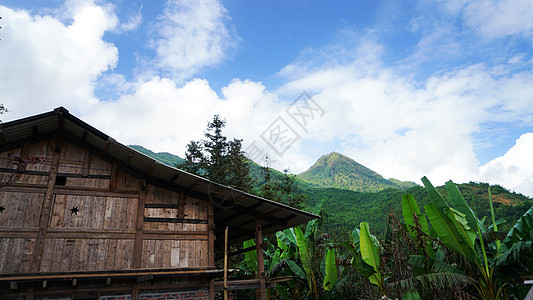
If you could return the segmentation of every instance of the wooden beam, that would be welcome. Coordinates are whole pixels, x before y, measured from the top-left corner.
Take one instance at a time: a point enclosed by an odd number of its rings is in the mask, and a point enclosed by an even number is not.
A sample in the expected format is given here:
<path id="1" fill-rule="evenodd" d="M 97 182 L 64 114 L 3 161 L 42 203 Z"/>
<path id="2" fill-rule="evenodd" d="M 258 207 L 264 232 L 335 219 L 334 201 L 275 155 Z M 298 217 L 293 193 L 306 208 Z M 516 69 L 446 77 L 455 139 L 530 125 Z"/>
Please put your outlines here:
<path id="1" fill-rule="evenodd" d="M 90 161 L 91 151 L 90 149 L 86 149 L 84 153 L 84 158 L 82 172 L 82 177 L 86 177 L 89 175 Z"/>
<path id="2" fill-rule="evenodd" d="M 128 157 L 125 164 L 127 166 L 129 165 L 132 159 L 133 155 L 133 153 L 130 153 L 128 156 Z"/>
<path id="3" fill-rule="evenodd" d="M 105 143 L 103 151 L 103 156 L 106 156 L 107 154 L 110 142 L 109 138 Z"/>
<path id="4" fill-rule="evenodd" d="M 39 217 L 39 230 L 35 246 L 35 250 L 31 266 L 31 269 L 37 272 L 41 267 L 41 263 L 43 255 L 47 230 L 49 221 L 51 214 L 51 210 L 54 197 L 54 191 L 56 176 L 57 175 L 61 149 L 61 139 L 57 138 L 49 141 L 48 150 L 53 152 L 50 174 L 48 178 L 47 188 L 44 197 Z"/>
<path id="5" fill-rule="evenodd" d="M 36 138 L 38 136 L 39 132 L 38 127 L 37 125 L 33 125 L 32 128 L 32 134 L 33 138 Z"/>
<path id="6" fill-rule="evenodd" d="M 191 193 L 197 188 L 200 183 L 200 181 L 197 181 L 189 188 L 188 192 Z"/>
<path id="7" fill-rule="evenodd" d="M 214 244 L 215 236 L 214 232 L 215 228 L 214 218 L 213 205 L 211 201 L 208 201 L 208 253 L 209 259 L 208 257 L 209 266 L 213 266 L 214 268 L 215 262 L 215 249 Z M 181 199 L 181 194 L 180 197 Z"/>
<path id="8" fill-rule="evenodd" d="M 257 278 L 260 282 L 259 283 L 258 300 L 266 300 L 266 290 L 265 271 L 263 251 L 263 243 L 262 234 L 261 219 L 258 214 L 255 218 L 255 238 L 256 242 L 257 262 Z"/>
<path id="9" fill-rule="evenodd" d="M 134 247 L 134 253 L 133 262 L 134 268 L 142 268 L 142 257 L 143 235 L 144 222 L 145 204 L 148 192 L 149 193 L 153 194 L 153 188 L 148 188 L 144 190 L 142 188 L 138 191 L 140 196 L 137 205 L 136 225 L 136 229 Z M 145 180 L 143 180 L 143 184 L 145 184 Z M 153 187 L 152 185 L 149 186 Z"/>
<path id="10" fill-rule="evenodd" d="M 118 167 L 116 162 L 115 161 L 112 165 L 111 176 L 109 186 L 109 191 L 113 192 L 116 191 Z"/>
<path id="11" fill-rule="evenodd" d="M 173 184 L 180 176 L 179 172 L 178 174 L 177 172 L 168 182 L 169 184 Z"/>
<path id="12" fill-rule="evenodd" d="M 153 171 L 153 170 L 155 166 L 156 162 L 154 161 L 149 169 L 146 174 L 147 177 L 150 176 Z"/>
<path id="13" fill-rule="evenodd" d="M 85 144 L 86 142 L 88 132 L 86 131 L 84 131 L 81 137 L 81 144 Z"/>

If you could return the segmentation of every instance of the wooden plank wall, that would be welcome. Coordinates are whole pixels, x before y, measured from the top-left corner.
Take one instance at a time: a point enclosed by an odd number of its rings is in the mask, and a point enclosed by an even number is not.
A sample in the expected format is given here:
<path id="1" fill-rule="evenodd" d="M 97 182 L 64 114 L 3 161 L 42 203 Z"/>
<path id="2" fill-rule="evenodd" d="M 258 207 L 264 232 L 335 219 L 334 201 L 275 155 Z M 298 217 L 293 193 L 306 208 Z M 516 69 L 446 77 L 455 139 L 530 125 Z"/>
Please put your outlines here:
<path id="1" fill-rule="evenodd" d="M 96 271 L 141 268 L 164 268 L 209 266 L 209 232 L 207 226 L 208 203 L 178 192 L 143 183 L 143 179 L 132 175 L 119 165 L 102 158 L 102 153 L 95 153 L 67 140 L 59 140 L 59 161 L 57 167 L 58 177 L 65 177 L 62 184 L 58 178 L 55 185 L 48 185 L 54 152 L 58 148 L 50 141 L 25 143 L 23 147 L 0 153 L 0 186 L 9 179 L 9 169 L 13 168 L 12 154 L 44 157 L 45 163 L 25 166 L 23 172 L 15 174 L 7 185 L 0 187 L 0 273 L 40 272 Z M 44 216 L 47 221 L 45 228 L 39 228 L 43 205 L 46 193 L 54 196 L 48 215 Z M 138 206 L 144 202 L 144 208 Z"/>

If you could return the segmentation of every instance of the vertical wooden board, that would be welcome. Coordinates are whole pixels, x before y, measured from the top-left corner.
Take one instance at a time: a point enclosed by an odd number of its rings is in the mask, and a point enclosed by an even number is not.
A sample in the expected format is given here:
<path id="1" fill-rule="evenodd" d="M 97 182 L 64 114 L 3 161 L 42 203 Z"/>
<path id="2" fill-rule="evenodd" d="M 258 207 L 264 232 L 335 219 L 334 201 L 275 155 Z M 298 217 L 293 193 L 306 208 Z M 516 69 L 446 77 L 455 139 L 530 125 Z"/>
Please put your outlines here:
<path id="1" fill-rule="evenodd" d="M 88 270 L 89 257 L 89 239 L 82 239 L 81 242 L 80 249 L 80 253 L 78 263 L 79 270 Z"/>
<path id="2" fill-rule="evenodd" d="M 20 156 L 22 152 L 22 148 L 18 148 L 7 151 L 1 152 L 0 155 L 0 166 L 1 168 L 14 169 L 13 165 L 13 161 L 14 161 L 11 155 L 16 155 Z"/>
<path id="3" fill-rule="evenodd" d="M 80 209 L 79 207 L 80 212 L 78 214 L 81 218 L 82 219 L 81 224 L 81 228 L 92 228 L 92 225 L 94 221 L 93 218 L 93 197 L 87 196 L 82 196 L 78 198 L 82 201 L 80 204 Z"/>
<path id="4" fill-rule="evenodd" d="M 146 191 L 145 203 L 154 203 L 154 197 L 155 199 L 154 193 L 155 193 L 154 189 L 155 189 L 154 185 L 150 184 L 147 184 L 146 187 L 147 190 Z"/>
<path id="5" fill-rule="evenodd" d="M 89 166 L 89 174 L 92 175 L 111 175 L 111 173 L 112 165 L 104 160 L 92 154 L 91 154 Z"/>
<path id="6" fill-rule="evenodd" d="M 65 202 L 64 206 L 58 209 L 58 214 L 62 212 L 63 214 L 62 219 L 62 223 L 58 225 L 62 228 L 82 228 L 83 224 L 85 208 L 84 197 L 82 196 L 65 195 Z M 78 208 L 79 211 L 77 213 L 73 213 L 72 210 L 74 208 Z M 61 195 L 56 195 L 56 198 L 60 196 Z"/>
<path id="7" fill-rule="evenodd" d="M 127 201 L 128 213 L 127 220 L 127 224 L 125 228 L 123 229 L 128 230 L 135 230 L 136 228 L 136 220 L 139 201 L 139 199 L 137 198 L 128 198 Z"/>
<path id="8" fill-rule="evenodd" d="M 103 229 L 104 227 L 104 221 L 106 205 L 106 197 L 92 197 L 93 204 L 92 207 L 92 211 L 91 211 L 93 215 L 92 219 L 94 220 L 93 223 L 93 227 L 91 228 L 98 229 Z"/>
<path id="9" fill-rule="evenodd" d="M 128 210 L 128 204 L 125 198 L 120 198 L 116 201 L 120 203 L 120 208 L 119 212 L 117 228 L 116 229 L 124 230 L 126 227 L 127 218 Z"/>
<path id="10" fill-rule="evenodd" d="M 117 249 L 115 259 L 115 269 L 125 269 L 125 260 L 127 240 L 123 239 L 119 239 L 118 241 L 117 239 Z"/>
<path id="11" fill-rule="evenodd" d="M 64 224 L 65 213 L 67 202 L 66 204 L 67 196 L 65 195 L 55 195 L 53 202 L 52 211 L 52 213 L 49 224 L 49 227 L 54 228 L 60 228 L 64 226 L 63 224 Z"/>
<path id="12" fill-rule="evenodd" d="M 20 272 L 28 273 L 38 271 L 36 270 L 31 270 L 31 265 L 34 252 L 35 248 L 36 240 L 34 239 L 24 239 L 24 245 L 21 262 L 22 260 L 21 268 Z"/>
<path id="13" fill-rule="evenodd" d="M 52 261 L 52 256 L 48 255 L 54 248 L 54 240 L 50 239 L 46 239 L 44 243 L 43 255 L 42 258 L 40 268 L 40 272 L 49 272 L 51 267 Z"/>
<path id="14" fill-rule="evenodd" d="M 190 201 L 192 201 L 192 197 L 186 196 L 185 196 L 183 213 L 183 218 L 190 218 L 190 217 L 191 211 L 190 213 L 191 208 Z M 192 224 L 184 223 L 183 226 L 183 230 L 186 231 L 190 231 L 192 230 L 191 225 Z"/>
<path id="15" fill-rule="evenodd" d="M 126 186 L 127 190 L 139 190 L 140 188 L 140 183 L 141 183 L 139 179 L 129 174 L 126 174 Z"/>
<path id="16" fill-rule="evenodd" d="M 180 241 L 178 240 L 173 240 L 171 241 L 170 258 L 170 266 L 173 267 L 180 267 L 180 249 Z"/>
<path id="17" fill-rule="evenodd" d="M 14 199 L 13 194 L 14 193 L 8 192 L 0 192 L 1 197 L 0 202 L 4 206 L 5 210 L 0 215 L 0 226 L 6 228 L 12 228 L 14 222 L 13 218 L 14 220 L 16 213 L 16 208 L 14 209 L 16 203 L 16 199 Z"/>
<path id="18" fill-rule="evenodd" d="M 195 257 L 196 259 L 196 250 L 194 246 L 195 246 L 195 241 L 191 240 L 186 240 L 186 245 L 188 257 L 188 262 L 187 267 L 192 267 L 196 266 Z"/>
<path id="19" fill-rule="evenodd" d="M 156 248 L 156 241 L 154 240 L 144 240 L 143 243 L 143 254 L 144 252 L 142 265 L 146 268 L 153 268 L 155 267 L 156 257 L 156 252 L 155 254 Z"/>
<path id="20" fill-rule="evenodd" d="M 162 268 L 170 268 L 171 266 L 171 253 L 172 241 L 170 240 L 164 240 L 160 241 L 163 243 L 163 252 L 162 256 L 163 256 L 162 264 Z"/>
<path id="21" fill-rule="evenodd" d="M 209 253 L 208 241 L 205 240 L 201 241 L 202 257 L 202 261 L 201 265 L 204 266 L 209 266 L 209 256 L 208 251 Z"/>
<path id="22" fill-rule="evenodd" d="M 108 245 L 107 254 L 105 268 L 106 270 L 110 270 L 114 269 L 117 249 L 117 239 L 111 239 L 108 241 Z"/>
<path id="23" fill-rule="evenodd" d="M 59 271 L 64 272 L 71 271 L 72 265 L 71 267 L 72 261 L 72 256 L 74 249 L 75 240 L 73 239 L 65 239 L 63 243 L 63 248 L 56 254 L 61 257 Z"/>
<path id="24" fill-rule="evenodd" d="M 53 153 L 52 149 L 48 149 L 48 141 L 45 141 L 33 144 L 30 144 L 29 148 L 28 157 L 40 157 L 45 159 L 44 163 L 36 164 L 29 164 L 26 166 L 26 170 L 37 171 L 49 172 L 51 167 L 50 163 L 52 160 Z"/>
<path id="25" fill-rule="evenodd" d="M 88 249 L 87 270 L 97 270 L 98 250 L 98 244 L 99 240 L 97 239 L 90 239 L 89 242 Z"/>
<path id="26" fill-rule="evenodd" d="M 106 229 L 111 229 L 112 227 L 113 208 L 113 202 L 114 198 L 110 197 L 105 197 L 105 204 L 103 220 L 103 228 Z"/>
<path id="27" fill-rule="evenodd" d="M 9 260 L 8 250 L 10 247 L 11 238 L 0 238 L 0 272 L 4 273 L 8 271 L 6 271 L 7 264 L 8 258 Z"/>
<path id="28" fill-rule="evenodd" d="M 154 267 L 159 268 L 163 268 L 164 254 L 164 240 L 156 240 L 155 254 L 155 258 Z"/>
<path id="29" fill-rule="evenodd" d="M 52 251 L 53 252 L 46 254 L 51 256 L 51 267 L 50 271 L 53 272 L 57 272 L 61 271 L 62 257 L 62 251 L 65 247 L 66 240 L 64 239 L 53 239 L 53 242 L 54 246 Z"/>
<path id="30" fill-rule="evenodd" d="M 79 239 L 75 239 L 77 240 L 74 240 L 74 244 L 71 262 L 71 266 L 70 267 L 71 271 L 78 271 L 81 269 L 80 264 L 80 259 L 82 248 L 83 240 Z"/>
<path id="31" fill-rule="evenodd" d="M 133 257 L 134 253 L 134 249 L 135 239 L 129 239 L 127 240 L 126 241 L 126 253 L 124 261 L 124 268 L 127 269 L 132 269 L 134 265 L 134 259 Z"/>
<path id="32" fill-rule="evenodd" d="M 10 211 L 6 210 L 4 212 L 0 214 L 0 228 L 8 227 L 9 213 L 9 212 Z M 4 192 L 0 190 L 0 204 L 1 204 L 6 208 L 6 206 L 10 198 L 9 199 L 8 193 Z"/>
<path id="33" fill-rule="evenodd" d="M 108 250 L 109 239 L 99 239 L 98 244 L 97 253 L 96 270 L 100 271 L 105 270 L 106 262 L 108 254 L 107 250 Z"/>
<path id="34" fill-rule="evenodd" d="M 22 259 L 24 248 L 24 239 L 20 238 L 14 238 L 13 241 L 11 248 L 11 258 L 9 262 L 8 263 L 9 267 L 9 272 L 14 273 L 19 273 L 22 267 Z"/>
<path id="35" fill-rule="evenodd" d="M 14 211 L 13 219 L 11 225 L 12 228 L 21 228 L 23 227 L 23 223 L 26 206 L 27 202 L 24 198 L 25 198 L 26 193 L 12 193 L 12 208 Z"/>
<path id="36" fill-rule="evenodd" d="M 27 194 L 29 204 L 28 208 L 25 213 L 24 224 L 25 228 L 38 228 L 39 224 L 39 220 L 41 208 L 44 200 L 44 194 L 32 193 Z"/>

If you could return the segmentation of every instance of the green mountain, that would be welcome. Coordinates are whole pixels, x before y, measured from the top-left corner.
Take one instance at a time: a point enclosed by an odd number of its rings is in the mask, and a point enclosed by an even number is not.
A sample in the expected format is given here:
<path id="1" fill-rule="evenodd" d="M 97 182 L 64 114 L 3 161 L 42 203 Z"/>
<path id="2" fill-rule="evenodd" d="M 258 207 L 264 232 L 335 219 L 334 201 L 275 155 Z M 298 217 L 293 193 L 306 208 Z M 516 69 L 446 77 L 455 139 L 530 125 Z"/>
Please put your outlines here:
<path id="1" fill-rule="evenodd" d="M 416 185 L 411 182 L 404 182 L 397 180 L 388 180 L 384 178 L 379 174 L 364 166 L 358 163 L 352 159 L 339 153 L 334 152 L 327 155 L 322 156 L 315 164 L 306 171 L 298 175 L 299 179 L 316 187 L 327 188 L 335 188 L 365 192 L 374 192 L 389 188 L 394 188 L 403 189 Z"/>
<path id="2" fill-rule="evenodd" d="M 152 151 L 139 145 L 128 145 L 129 147 L 134 149 L 142 153 L 163 163 L 170 166 L 175 167 L 175 163 L 180 163 L 184 161 L 185 160 L 180 157 L 167 152 L 163 152 L 155 153 Z"/>
<path id="3" fill-rule="evenodd" d="M 324 205 L 325 213 L 320 220 L 326 232 L 350 231 L 359 226 L 360 222 L 365 221 L 372 223 L 372 231 L 380 235 L 384 234 L 390 212 L 401 220 L 401 196 L 407 193 L 412 193 L 421 208 L 430 201 L 424 188 L 411 182 L 404 182 L 394 179 L 387 180 L 377 173 L 338 153 L 332 153 L 321 158 L 307 171 L 297 176 L 299 186 L 308 199 L 308 207 L 314 207 L 321 199 L 325 199 Z M 504 218 L 511 224 L 515 221 L 533 205 L 533 199 L 509 191 L 498 185 L 492 185 L 491 190 L 497 219 Z M 470 205 L 475 198 L 478 215 L 490 219 L 490 214 L 487 189 L 489 185 L 485 183 L 458 184 L 459 189 Z M 133 145 L 129 147 L 171 166 L 184 160 L 180 157 L 166 152 L 155 153 L 139 145 Z M 260 165 L 250 161 L 250 175 L 259 185 L 264 181 Z M 276 169 L 271 169 L 272 178 L 281 178 L 284 174 Z M 445 187 L 437 188 L 442 195 L 446 197 Z M 359 191 L 347 189 L 347 187 L 359 187 Z"/>

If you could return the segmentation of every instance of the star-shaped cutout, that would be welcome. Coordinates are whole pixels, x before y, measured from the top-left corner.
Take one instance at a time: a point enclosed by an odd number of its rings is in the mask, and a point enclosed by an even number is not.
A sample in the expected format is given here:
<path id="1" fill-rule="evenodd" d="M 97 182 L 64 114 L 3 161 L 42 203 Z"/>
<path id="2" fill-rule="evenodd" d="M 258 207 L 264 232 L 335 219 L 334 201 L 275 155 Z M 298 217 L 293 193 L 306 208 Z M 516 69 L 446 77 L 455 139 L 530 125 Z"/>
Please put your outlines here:
<path id="1" fill-rule="evenodd" d="M 77 214 L 79 211 L 78 207 L 73 207 L 71 210 L 71 214 L 73 214 L 77 215 Z"/>
<path id="2" fill-rule="evenodd" d="M 0 213 L 2 213 L 5 209 L 6 208 L 2 205 L 1 207 L 0 205 Z"/>

